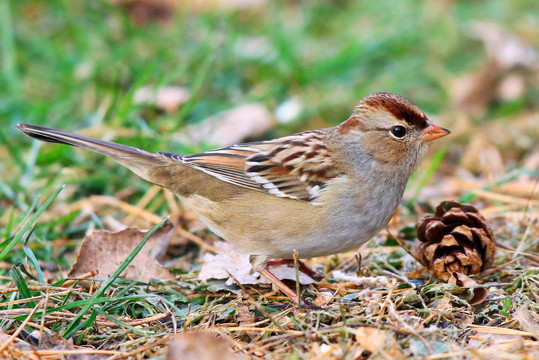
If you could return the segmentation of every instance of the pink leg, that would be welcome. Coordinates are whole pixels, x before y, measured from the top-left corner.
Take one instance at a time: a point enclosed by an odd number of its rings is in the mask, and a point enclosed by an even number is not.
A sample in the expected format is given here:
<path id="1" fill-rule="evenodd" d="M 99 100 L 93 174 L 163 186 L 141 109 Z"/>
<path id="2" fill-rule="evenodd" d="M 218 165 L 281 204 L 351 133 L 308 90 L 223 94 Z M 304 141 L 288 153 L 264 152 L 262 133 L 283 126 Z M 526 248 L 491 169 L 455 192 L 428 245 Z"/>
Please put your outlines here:
<path id="1" fill-rule="evenodd" d="M 306 265 L 300 260 L 298 260 L 299 270 L 300 271 L 316 280 L 320 280 L 324 279 L 324 276 L 313 270 Z M 267 262 L 267 266 L 289 265 L 293 267 L 294 265 L 294 260 L 292 259 L 274 259 Z"/>
<path id="2" fill-rule="evenodd" d="M 272 273 L 268 270 L 267 266 L 262 269 L 257 271 L 272 283 L 278 287 L 281 291 L 289 297 L 294 304 L 297 304 L 298 301 L 298 297 L 296 293 L 292 290 Z"/>

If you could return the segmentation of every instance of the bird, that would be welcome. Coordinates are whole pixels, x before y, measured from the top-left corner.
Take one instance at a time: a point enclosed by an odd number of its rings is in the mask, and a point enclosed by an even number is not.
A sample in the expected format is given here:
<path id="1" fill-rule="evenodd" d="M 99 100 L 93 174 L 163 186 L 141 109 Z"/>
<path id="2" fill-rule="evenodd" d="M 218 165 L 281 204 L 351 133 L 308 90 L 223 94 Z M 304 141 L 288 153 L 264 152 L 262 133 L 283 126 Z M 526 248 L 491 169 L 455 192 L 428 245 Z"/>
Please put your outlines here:
<path id="1" fill-rule="evenodd" d="M 242 253 L 248 254 L 253 269 L 273 283 L 295 303 L 299 296 L 269 270 L 268 263 L 276 259 L 291 260 L 295 255 L 302 259 L 331 255 L 351 250 L 368 241 L 387 225 L 401 202 L 408 178 L 426 156 L 432 140 L 448 135 L 450 131 L 433 123 L 414 103 L 396 94 L 378 91 L 361 99 L 348 119 L 336 126 L 302 132 L 271 140 L 243 143 L 194 154 L 179 154 L 168 152 L 150 152 L 124 145 L 95 139 L 56 129 L 26 124 L 17 124 L 16 128 L 30 137 L 47 142 L 65 144 L 90 150 L 111 158 L 145 180 L 172 191 L 191 209 L 208 228 Z"/>

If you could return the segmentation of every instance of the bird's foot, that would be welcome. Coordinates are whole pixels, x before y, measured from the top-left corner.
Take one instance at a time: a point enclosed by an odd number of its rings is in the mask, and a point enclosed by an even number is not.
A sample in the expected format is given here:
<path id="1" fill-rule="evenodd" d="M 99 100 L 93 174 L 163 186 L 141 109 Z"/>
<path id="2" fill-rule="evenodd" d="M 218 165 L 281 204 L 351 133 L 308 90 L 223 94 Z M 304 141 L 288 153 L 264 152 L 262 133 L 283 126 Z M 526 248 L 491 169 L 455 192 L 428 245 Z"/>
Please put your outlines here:
<path id="1" fill-rule="evenodd" d="M 298 260 L 298 270 L 314 279 L 319 281 L 325 278 L 325 276 L 313 270 L 300 260 Z M 294 260 L 292 259 L 273 259 L 267 261 L 267 266 L 274 266 L 285 265 L 294 266 Z"/>
<path id="2" fill-rule="evenodd" d="M 289 297 L 293 304 L 298 304 L 298 295 L 283 282 L 278 278 L 271 272 L 269 270 L 267 266 L 262 269 L 256 271 L 263 276 L 280 289 L 283 293 Z M 304 305 L 305 304 L 302 299 L 300 304 Z"/>

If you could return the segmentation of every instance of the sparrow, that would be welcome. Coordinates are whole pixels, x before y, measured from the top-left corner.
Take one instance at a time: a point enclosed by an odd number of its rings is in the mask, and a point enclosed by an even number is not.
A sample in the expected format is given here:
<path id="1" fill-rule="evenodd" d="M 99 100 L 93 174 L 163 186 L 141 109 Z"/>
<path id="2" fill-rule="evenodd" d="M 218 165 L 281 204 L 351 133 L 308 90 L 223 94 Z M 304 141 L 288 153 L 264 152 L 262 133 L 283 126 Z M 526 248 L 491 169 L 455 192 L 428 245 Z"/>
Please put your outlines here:
<path id="1" fill-rule="evenodd" d="M 354 109 L 350 117 L 338 126 L 303 132 L 272 140 L 243 143 L 195 154 L 185 155 L 167 152 L 152 153 L 132 147 L 91 138 L 55 129 L 20 123 L 15 127 L 28 136 L 43 141 L 70 145 L 90 150 L 108 156 L 147 181 L 172 191 L 216 234 L 233 245 L 240 252 L 249 254 L 253 268 L 273 283 L 295 302 L 299 299 L 295 292 L 271 273 L 267 266 L 269 259 L 291 259 L 296 251 L 299 258 L 319 257 L 351 250 L 368 241 L 387 225 L 400 203 L 408 178 L 426 155 L 432 141 L 449 134 L 448 130 L 432 123 L 420 109 L 410 101 L 396 94 L 381 92 L 364 97 Z"/>

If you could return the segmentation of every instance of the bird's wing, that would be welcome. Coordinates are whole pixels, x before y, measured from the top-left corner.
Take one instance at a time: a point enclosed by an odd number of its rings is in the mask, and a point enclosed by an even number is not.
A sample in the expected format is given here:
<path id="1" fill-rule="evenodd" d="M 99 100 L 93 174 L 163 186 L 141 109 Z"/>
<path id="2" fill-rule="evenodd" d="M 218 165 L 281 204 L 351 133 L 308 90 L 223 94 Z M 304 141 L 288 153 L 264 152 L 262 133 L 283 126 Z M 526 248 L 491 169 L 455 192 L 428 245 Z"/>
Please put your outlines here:
<path id="1" fill-rule="evenodd" d="M 235 185 L 254 190 L 268 193 L 275 196 L 307 201 L 312 201 L 325 186 L 328 180 L 341 175 L 334 167 L 324 142 L 323 130 L 313 130 L 269 141 L 256 142 L 236 145 L 191 155 L 178 155 L 166 153 L 160 153 L 221 180 Z"/>

